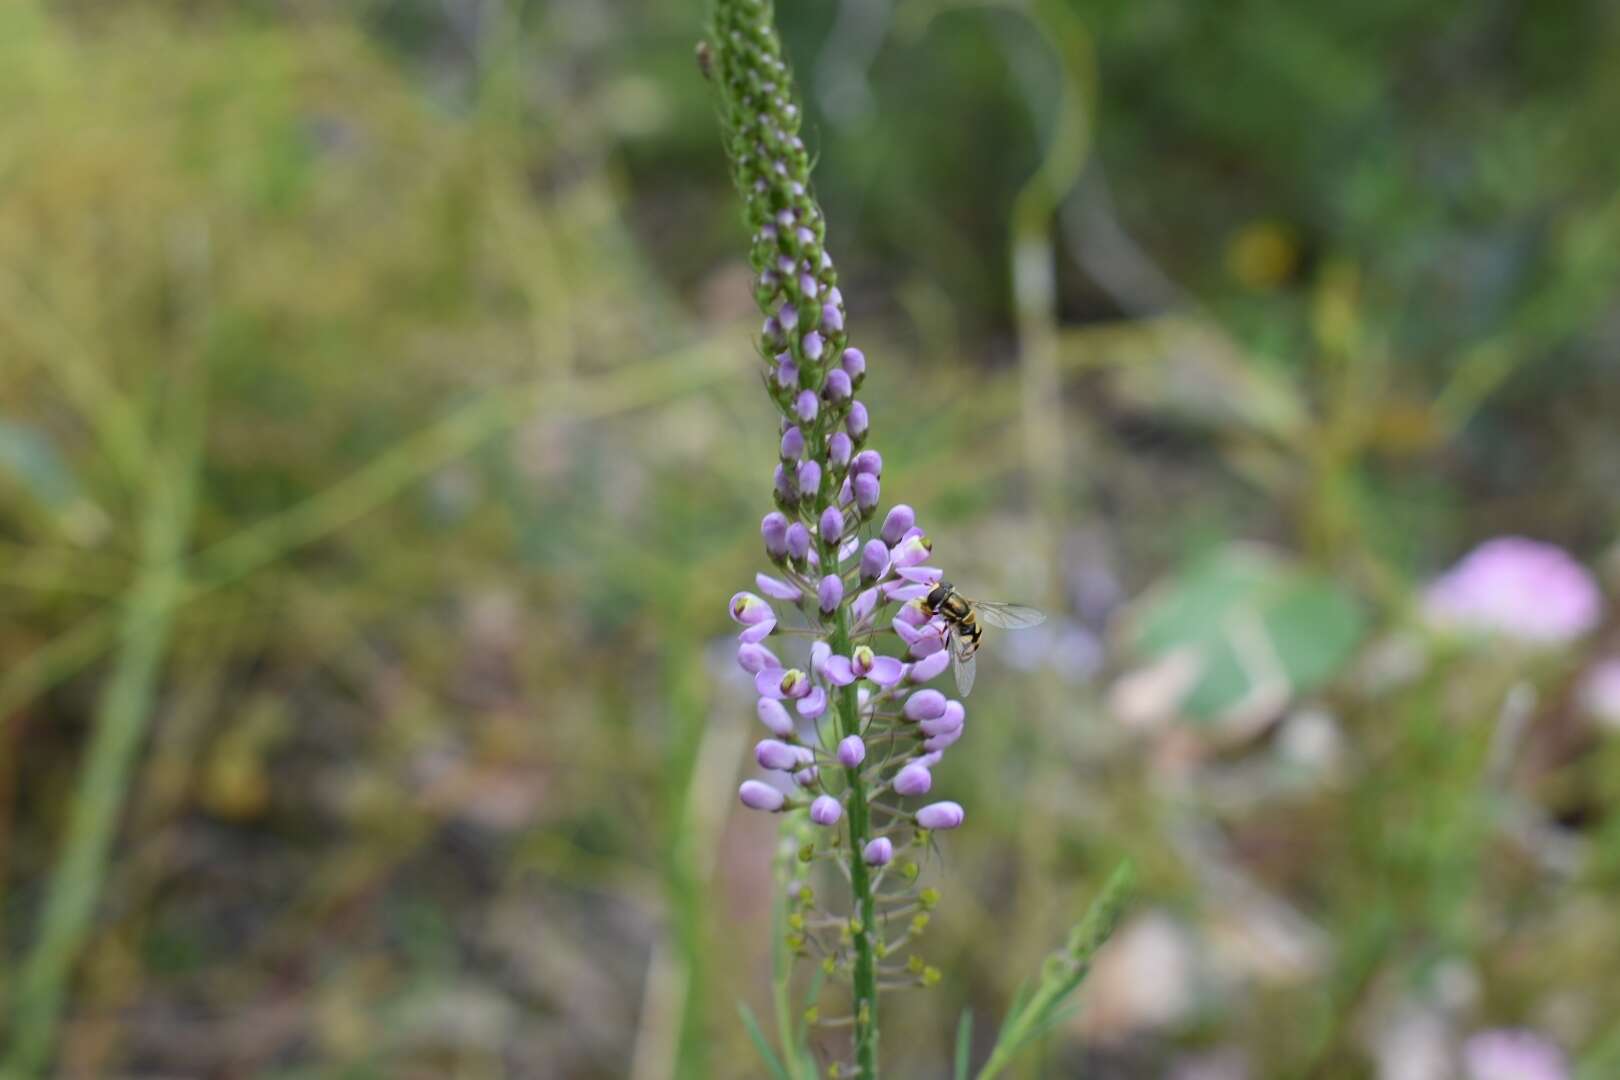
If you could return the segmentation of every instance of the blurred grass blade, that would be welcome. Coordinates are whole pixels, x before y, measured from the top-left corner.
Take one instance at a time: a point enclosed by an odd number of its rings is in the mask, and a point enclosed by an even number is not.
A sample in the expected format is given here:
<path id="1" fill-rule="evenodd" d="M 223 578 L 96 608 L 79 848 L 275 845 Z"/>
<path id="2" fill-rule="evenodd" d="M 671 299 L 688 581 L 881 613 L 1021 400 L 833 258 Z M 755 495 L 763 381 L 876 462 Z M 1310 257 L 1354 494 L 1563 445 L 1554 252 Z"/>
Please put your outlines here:
<path id="1" fill-rule="evenodd" d="M 1096 954 L 1112 934 L 1125 908 L 1134 885 L 1134 867 L 1128 859 L 1115 870 L 1080 922 L 1073 928 L 1064 947 L 1048 956 L 1039 983 L 1027 1002 L 1004 1022 L 990 1057 L 978 1074 L 979 1080 L 989 1080 L 1007 1068 L 1021 1051 L 1044 1035 L 1062 1015 L 1062 1007 L 1087 976 Z"/>
<path id="2" fill-rule="evenodd" d="M 152 483 L 142 523 L 141 563 L 121 618 L 115 666 L 98 704 L 92 735 L 73 798 L 64 849 L 46 895 L 39 936 L 20 973 L 11 1030 L 13 1041 L 0 1075 L 15 1080 L 39 1075 L 49 1060 L 70 976 L 90 936 L 116 828 L 139 749 L 148 728 L 159 672 L 168 647 L 173 613 L 185 587 L 182 561 L 191 525 L 200 450 L 200 416 L 184 418 L 180 444 Z"/>
<path id="3" fill-rule="evenodd" d="M 793 1080 L 771 1047 L 750 1007 L 745 1003 L 739 1002 L 738 1008 L 742 1021 L 749 1036 L 775 1080 Z"/>
<path id="4" fill-rule="evenodd" d="M 327 488 L 204 549 L 195 557 L 192 578 L 174 601 L 181 604 L 244 577 L 378 509 L 438 469 L 460 459 L 500 433 L 526 419 L 564 415 L 580 422 L 659 404 L 725 380 L 738 372 L 737 358 L 710 342 L 724 337 L 720 333 L 657 362 L 594 378 L 540 398 L 549 385 L 545 379 L 488 393 L 413 434 Z M 115 638 L 116 617 L 104 610 L 85 617 L 74 628 L 0 673 L 0 715 L 14 711 L 91 663 Z"/>
<path id="5" fill-rule="evenodd" d="M 969 1075 L 972 1033 L 972 1012 L 970 1008 L 965 1008 L 960 1017 L 957 1030 L 954 1059 L 953 1080 L 967 1080 Z"/>

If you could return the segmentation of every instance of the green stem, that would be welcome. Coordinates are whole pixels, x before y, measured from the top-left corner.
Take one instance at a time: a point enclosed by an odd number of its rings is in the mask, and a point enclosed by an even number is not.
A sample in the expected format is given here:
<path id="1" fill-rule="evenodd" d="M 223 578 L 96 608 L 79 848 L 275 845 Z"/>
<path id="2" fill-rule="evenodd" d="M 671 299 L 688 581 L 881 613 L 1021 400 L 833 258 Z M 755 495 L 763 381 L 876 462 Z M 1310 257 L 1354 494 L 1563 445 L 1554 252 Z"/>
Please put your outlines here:
<path id="1" fill-rule="evenodd" d="M 849 790 L 848 820 L 849 824 L 851 890 L 862 929 L 854 936 L 855 962 L 853 976 L 856 1063 L 861 1080 L 875 1080 L 877 1073 L 878 1020 L 876 967 L 871 938 L 875 930 L 875 900 L 863 854 L 870 828 L 865 788 L 859 768 L 846 768 L 845 777 Z M 840 737 L 860 734 L 857 691 L 852 683 L 839 691 L 838 713 Z M 848 605 L 839 608 L 830 644 L 834 654 L 850 653 L 850 619 Z"/>
<path id="2" fill-rule="evenodd" d="M 1082 919 L 1072 930 L 1064 947 L 1048 957 L 1040 981 L 1032 995 L 1006 1019 L 990 1057 L 977 1075 L 977 1080 L 991 1080 L 1010 1066 L 1019 1053 L 1049 1029 L 1061 1006 L 1086 978 L 1097 953 L 1110 937 L 1122 916 L 1134 886 L 1135 876 L 1133 865 L 1127 860 L 1116 868 Z"/>
<path id="3" fill-rule="evenodd" d="M 91 932 L 116 828 L 140 746 L 147 731 L 157 678 L 168 644 L 173 613 L 185 587 L 182 559 L 192 518 L 198 446 L 190 432 L 156 477 L 143 520 L 140 570 L 120 622 L 121 651 L 98 706 L 94 730 L 74 796 L 65 847 L 45 900 L 39 937 L 21 972 L 11 1032 L 13 1042 L 0 1074 L 9 1080 L 39 1076 L 51 1053 L 70 978 Z"/>

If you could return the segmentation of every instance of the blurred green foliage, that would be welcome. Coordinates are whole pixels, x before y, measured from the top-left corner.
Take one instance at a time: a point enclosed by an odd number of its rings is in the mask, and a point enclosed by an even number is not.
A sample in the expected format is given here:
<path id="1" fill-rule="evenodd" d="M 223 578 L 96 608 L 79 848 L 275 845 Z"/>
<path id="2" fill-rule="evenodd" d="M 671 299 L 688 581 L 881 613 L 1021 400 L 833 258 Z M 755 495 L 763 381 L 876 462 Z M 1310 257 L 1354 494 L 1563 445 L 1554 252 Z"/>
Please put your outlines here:
<path id="1" fill-rule="evenodd" d="M 740 1077 L 759 1073 L 734 1003 L 767 1007 L 771 822 L 732 809 L 753 731 L 725 646 L 724 599 L 753 574 L 776 437 L 753 377 L 743 241 L 706 91 L 690 57 L 702 18 L 693 4 L 384 0 L 343 4 L 80 1 L 0 10 L 0 955 L 19 973 L 34 956 L 88 755 L 131 651 L 117 628 L 154 574 L 179 576 L 151 686 L 122 707 L 140 733 L 125 788 L 102 793 L 117 829 L 53 1047 L 58 1075 Z M 1369 1076 L 1394 1017 L 1434 1017 L 1445 1032 L 1530 1024 L 1601 1068 L 1617 1042 L 1613 891 L 1620 878 L 1620 745 L 1580 708 L 1577 682 L 1614 630 L 1555 654 L 1433 640 L 1413 616 L 1420 582 L 1480 537 L 1517 530 L 1560 542 L 1609 574 L 1620 509 L 1620 323 L 1620 23 L 1611 4 L 1007 3 L 835 2 L 782 5 L 855 337 L 873 360 L 868 395 L 888 493 L 922 510 L 941 561 L 971 594 L 1039 602 L 1055 615 L 1052 635 L 988 645 L 964 753 L 937 780 L 970 814 L 933 873 L 946 896 L 923 945 L 945 982 L 886 1011 L 893 1076 L 945 1075 L 963 1006 L 987 1055 L 995 1021 L 1124 853 L 1140 868 L 1140 907 L 1024 1075 L 1148 1076 L 1235 1054 L 1252 1076 Z M 1015 295 L 1013 208 L 1054 141 L 1088 151 L 1044 230 L 1057 287 L 1049 310 Z M 197 510 L 178 565 L 142 547 L 195 407 Z M 1233 616 L 1269 641 L 1282 670 L 1239 723 L 1209 723 L 1255 695 L 1230 639 Z M 1188 645 L 1220 656 L 1180 693 L 1156 661 Z M 0 975 L 6 1044 L 31 1005 Z"/>

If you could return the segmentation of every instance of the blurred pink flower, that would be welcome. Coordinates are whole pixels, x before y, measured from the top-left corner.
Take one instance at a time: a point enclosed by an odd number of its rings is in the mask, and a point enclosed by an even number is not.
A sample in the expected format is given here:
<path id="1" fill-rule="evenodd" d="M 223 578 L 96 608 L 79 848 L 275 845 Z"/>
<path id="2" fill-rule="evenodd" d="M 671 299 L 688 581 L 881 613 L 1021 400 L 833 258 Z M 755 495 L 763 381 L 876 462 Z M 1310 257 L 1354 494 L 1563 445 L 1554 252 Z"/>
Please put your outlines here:
<path id="1" fill-rule="evenodd" d="M 1424 612 L 1435 625 L 1451 630 L 1499 634 L 1533 643 L 1558 644 L 1574 640 L 1594 628 L 1601 618 L 1602 598 L 1594 577 L 1560 547 L 1520 537 L 1498 537 L 1480 545 L 1428 587 L 1424 600 Z"/>
<path id="2" fill-rule="evenodd" d="M 1572 1074 L 1563 1051 L 1558 1046 L 1532 1031 L 1514 1029 L 1495 1029 L 1477 1033 L 1466 1040 L 1463 1047 L 1464 1080 L 1567 1080 Z"/>

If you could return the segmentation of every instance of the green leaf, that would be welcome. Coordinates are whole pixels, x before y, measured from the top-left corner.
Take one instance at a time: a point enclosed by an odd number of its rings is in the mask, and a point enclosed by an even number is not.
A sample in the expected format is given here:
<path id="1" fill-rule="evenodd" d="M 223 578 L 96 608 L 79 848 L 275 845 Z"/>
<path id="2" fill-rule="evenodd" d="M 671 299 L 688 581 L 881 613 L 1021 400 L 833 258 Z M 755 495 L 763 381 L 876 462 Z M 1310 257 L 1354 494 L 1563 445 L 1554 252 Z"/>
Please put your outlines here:
<path id="1" fill-rule="evenodd" d="M 1126 645 L 1148 662 L 1174 658 L 1192 672 L 1177 704 L 1181 713 L 1203 722 L 1217 722 L 1247 710 L 1274 708 L 1330 679 L 1349 659 L 1365 633 L 1364 616 L 1354 595 L 1339 583 L 1255 545 L 1233 545 L 1197 560 L 1144 596 L 1126 622 Z"/>
<path id="2" fill-rule="evenodd" d="M 750 1007 L 745 1002 L 739 1002 L 738 1009 L 745 1028 L 756 1048 L 775 1080 L 793 1080 L 770 1045 Z"/>
<path id="3" fill-rule="evenodd" d="M 1134 865 L 1127 859 L 1115 869 L 1080 921 L 1073 927 L 1063 947 L 1048 957 L 1033 993 L 1004 1019 L 988 1060 L 978 1074 L 978 1080 L 991 1080 L 1002 1073 L 1025 1048 L 1042 1038 L 1069 1013 L 1071 996 L 1085 980 L 1097 952 L 1108 941 L 1122 917 L 1135 885 Z"/>
<path id="4" fill-rule="evenodd" d="M 960 1016 L 956 1037 L 953 1076 L 955 1080 L 967 1080 L 969 1075 L 972 1035 L 972 1013 L 970 1008 L 965 1008 Z"/>

